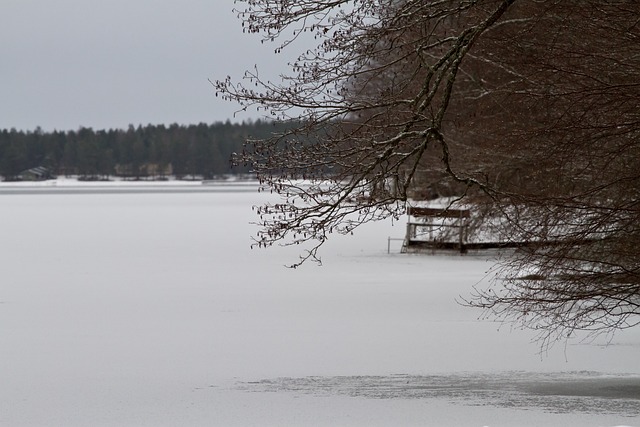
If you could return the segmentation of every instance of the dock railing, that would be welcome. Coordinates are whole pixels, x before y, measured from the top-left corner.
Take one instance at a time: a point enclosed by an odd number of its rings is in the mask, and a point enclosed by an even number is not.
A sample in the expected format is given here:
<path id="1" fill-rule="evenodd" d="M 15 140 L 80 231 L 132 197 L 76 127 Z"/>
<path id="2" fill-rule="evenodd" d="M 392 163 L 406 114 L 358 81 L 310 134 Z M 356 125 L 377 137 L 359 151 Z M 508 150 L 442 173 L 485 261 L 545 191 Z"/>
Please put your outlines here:
<path id="1" fill-rule="evenodd" d="M 424 207 L 409 207 L 407 211 L 409 218 L 407 225 L 406 235 L 403 245 L 402 252 L 406 252 L 412 249 L 424 248 L 427 249 L 455 249 L 462 253 L 466 252 L 466 243 L 468 223 L 471 216 L 469 209 L 438 208 Z M 455 241 L 439 239 L 434 233 L 445 228 L 452 228 L 457 229 L 457 235 Z M 419 230 L 427 230 L 421 234 Z M 427 240 L 423 237 L 428 234 Z"/>

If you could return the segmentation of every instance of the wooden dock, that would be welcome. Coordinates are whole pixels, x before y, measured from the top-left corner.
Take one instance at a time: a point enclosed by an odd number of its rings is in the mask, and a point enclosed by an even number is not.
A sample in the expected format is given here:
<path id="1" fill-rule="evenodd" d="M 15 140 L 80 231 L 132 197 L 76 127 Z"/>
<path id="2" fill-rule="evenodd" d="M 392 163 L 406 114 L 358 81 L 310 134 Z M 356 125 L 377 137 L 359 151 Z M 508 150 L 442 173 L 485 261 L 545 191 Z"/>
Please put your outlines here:
<path id="1" fill-rule="evenodd" d="M 436 208 L 422 207 L 409 207 L 407 211 L 409 218 L 404 242 L 403 243 L 402 252 L 405 252 L 422 249 L 457 250 L 463 253 L 470 249 L 466 241 L 468 225 L 471 214 L 468 209 Z M 457 230 L 453 233 L 457 235 L 456 241 L 442 241 L 437 238 L 438 231 L 444 228 L 452 228 Z M 429 236 L 426 240 L 424 236 Z"/>
<path id="2" fill-rule="evenodd" d="M 536 249 L 570 244 L 575 245 L 591 244 L 599 239 L 583 239 L 575 241 L 559 240 L 533 241 L 495 241 L 467 242 L 468 232 L 471 216 L 470 210 L 464 209 L 409 207 L 407 211 L 409 218 L 401 252 L 415 252 L 429 250 L 457 251 L 463 254 L 469 251 L 497 249 Z M 446 233 L 446 241 L 442 236 L 444 228 L 454 229 L 453 233 Z"/>

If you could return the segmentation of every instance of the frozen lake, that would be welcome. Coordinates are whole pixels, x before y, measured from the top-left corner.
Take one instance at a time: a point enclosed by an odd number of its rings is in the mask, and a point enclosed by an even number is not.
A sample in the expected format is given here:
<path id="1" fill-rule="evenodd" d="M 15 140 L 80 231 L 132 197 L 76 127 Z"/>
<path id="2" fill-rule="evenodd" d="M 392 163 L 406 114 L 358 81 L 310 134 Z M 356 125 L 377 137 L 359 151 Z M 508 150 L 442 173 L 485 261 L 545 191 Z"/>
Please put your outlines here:
<path id="1" fill-rule="evenodd" d="M 458 305 L 454 300 L 482 281 L 493 263 L 481 257 L 387 254 L 387 236 L 402 237 L 405 224 L 372 223 L 350 237 L 336 237 L 322 251 L 324 267 L 309 264 L 295 270 L 282 267 L 297 260 L 297 248 L 250 249 L 250 237 L 255 231 L 251 207 L 270 198 L 247 185 L 93 185 L 81 186 L 0 186 L 0 350 L 0 426 L 494 426 L 640 426 L 640 328 L 621 332 L 608 341 L 585 343 L 576 339 L 540 355 L 531 332 L 477 319 L 481 313 Z"/>

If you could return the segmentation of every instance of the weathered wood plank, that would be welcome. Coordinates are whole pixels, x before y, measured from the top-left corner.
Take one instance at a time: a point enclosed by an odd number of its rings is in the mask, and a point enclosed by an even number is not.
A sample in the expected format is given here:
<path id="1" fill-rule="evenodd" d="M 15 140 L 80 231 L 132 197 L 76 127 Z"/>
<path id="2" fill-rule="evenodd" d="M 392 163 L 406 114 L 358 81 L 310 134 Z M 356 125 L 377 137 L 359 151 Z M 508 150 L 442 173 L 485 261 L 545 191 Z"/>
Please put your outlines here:
<path id="1" fill-rule="evenodd" d="M 465 209 L 447 209 L 437 208 L 415 207 L 409 207 L 407 211 L 408 214 L 415 217 L 429 217 L 450 218 L 454 219 L 459 218 L 470 218 L 470 211 Z"/>

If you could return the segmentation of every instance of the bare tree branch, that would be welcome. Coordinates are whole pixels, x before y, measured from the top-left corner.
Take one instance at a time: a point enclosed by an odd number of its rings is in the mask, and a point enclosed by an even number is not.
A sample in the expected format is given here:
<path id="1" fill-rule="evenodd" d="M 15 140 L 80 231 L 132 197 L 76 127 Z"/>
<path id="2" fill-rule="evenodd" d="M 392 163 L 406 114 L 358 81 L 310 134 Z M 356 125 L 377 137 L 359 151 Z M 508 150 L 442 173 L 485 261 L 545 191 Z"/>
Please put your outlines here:
<path id="1" fill-rule="evenodd" d="M 315 38 L 317 46 L 302 53 L 279 82 L 264 81 L 256 68 L 238 82 L 230 78 L 215 82 L 218 94 L 246 109 L 256 108 L 276 120 L 297 122 L 298 127 L 266 139 L 252 140 L 234 161 L 251 166 L 265 187 L 279 194 L 282 202 L 259 207 L 260 226 L 256 245 L 293 244 L 306 248 L 296 266 L 309 259 L 319 261 L 318 250 L 331 233 L 350 233 L 364 222 L 403 215 L 406 201 L 429 192 L 456 197 L 475 210 L 472 233 L 491 233 L 521 248 L 503 260 L 493 285 L 466 301 L 497 316 L 540 330 L 544 343 L 580 330 L 605 333 L 637 324 L 640 280 L 640 71 L 640 3 L 631 0 L 570 2 L 557 0 L 339 0 L 331 1 L 245 0 L 238 14 L 248 32 L 261 34 L 265 43 L 275 42 L 277 53 L 305 33 Z"/>

